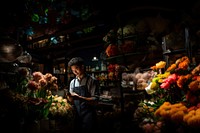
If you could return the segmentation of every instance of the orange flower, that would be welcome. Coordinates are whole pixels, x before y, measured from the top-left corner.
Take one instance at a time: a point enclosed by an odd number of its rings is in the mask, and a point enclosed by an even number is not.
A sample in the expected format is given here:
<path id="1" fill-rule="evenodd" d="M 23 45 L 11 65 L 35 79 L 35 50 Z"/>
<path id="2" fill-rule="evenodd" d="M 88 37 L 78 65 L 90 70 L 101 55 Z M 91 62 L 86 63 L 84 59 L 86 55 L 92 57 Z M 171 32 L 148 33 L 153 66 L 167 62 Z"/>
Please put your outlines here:
<path id="1" fill-rule="evenodd" d="M 199 127 L 200 121 L 200 117 L 196 115 L 194 115 L 187 120 L 187 124 L 192 127 Z"/>
<path id="2" fill-rule="evenodd" d="M 171 108 L 171 103 L 169 102 L 164 102 L 154 113 L 155 116 L 159 116 L 163 114 L 163 112 L 164 114 L 167 109 L 169 111 Z M 168 111 L 168 113 L 169 113 L 169 112 Z"/>
<path id="3" fill-rule="evenodd" d="M 199 75 L 200 69 L 200 64 L 194 68 L 191 72 L 191 74 L 195 75 Z"/>
<path id="4" fill-rule="evenodd" d="M 185 106 L 181 103 L 175 103 L 177 104 L 172 104 L 171 107 L 174 108 L 179 108 Z"/>
<path id="5" fill-rule="evenodd" d="M 199 90 L 199 81 L 196 80 L 191 82 L 190 83 L 188 86 L 191 91 L 195 91 Z"/>
<path id="6" fill-rule="evenodd" d="M 164 118 L 169 119 L 170 117 L 170 110 L 161 110 L 160 115 Z"/>
<path id="7" fill-rule="evenodd" d="M 188 57 L 186 56 L 185 56 L 181 58 L 178 64 L 178 68 L 180 68 L 186 70 L 188 68 L 190 61 Z"/>
<path id="8" fill-rule="evenodd" d="M 186 70 L 188 69 L 189 63 L 190 62 L 184 61 L 180 63 L 179 62 L 178 68 L 180 68 Z"/>
<path id="9" fill-rule="evenodd" d="M 162 105 L 162 107 L 169 106 L 171 106 L 171 103 L 169 102 L 164 102 Z"/>
<path id="10" fill-rule="evenodd" d="M 186 106 L 182 106 L 182 108 L 181 106 L 179 110 L 183 111 L 183 112 L 187 113 L 188 109 Z"/>
<path id="11" fill-rule="evenodd" d="M 188 112 L 192 113 L 189 111 L 196 110 L 196 106 L 190 106 L 192 107 L 188 108 Z"/>
<path id="12" fill-rule="evenodd" d="M 150 68 L 155 71 L 157 70 L 156 66 L 151 66 Z"/>
<path id="13" fill-rule="evenodd" d="M 182 75 L 178 78 L 177 83 L 178 87 L 183 88 L 184 84 L 188 81 L 189 78 L 191 78 L 191 75 L 189 74 L 187 75 Z"/>
<path id="14" fill-rule="evenodd" d="M 183 116 L 185 115 L 184 111 L 180 110 L 179 111 L 172 114 L 171 115 L 171 119 L 175 122 L 182 122 L 183 120 Z"/>
<path id="15" fill-rule="evenodd" d="M 196 80 L 199 81 L 200 81 L 200 76 L 195 76 Z"/>
<path id="16" fill-rule="evenodd" d="M 183 117 L 183 121 L 187 123 L 188 119 L 192 117 L 194 115 L 195 111 L 193 110 L 194 111 L 190 111 L 187 115 L 186 113 Z"/>
<path id="17" fill-rule="evenodd" d="M 176 64 L 172 64 L 172 65 L 168 67 L 166 71 L 171 71 L 176 70 L 174 69 L 178 66 Z"/>
<path id="18" fill-rule="evenodd" d="M 170 114 L 173 114 L 179 111 L 179 109 L 177 108 L 173 108 L 170 110 Z"/>
<path id="19" fill-rule="evenodd" d="M 185 61 L 190 62 L 188 57 L 186 56 L 184 56 L 180 59 L 183 61 Z"/>
<path id="20" fill-rule="evenodd" d="M 160 108 L 158 109 L 154 112 L 155 117 L 156 116 L 160 116 L 161 109 Z"/>
<path id="21" fill-rule="evenodd" d="M 196 115 L 200 115 L 200 108 L 197 108 L 196 111 Z"/>

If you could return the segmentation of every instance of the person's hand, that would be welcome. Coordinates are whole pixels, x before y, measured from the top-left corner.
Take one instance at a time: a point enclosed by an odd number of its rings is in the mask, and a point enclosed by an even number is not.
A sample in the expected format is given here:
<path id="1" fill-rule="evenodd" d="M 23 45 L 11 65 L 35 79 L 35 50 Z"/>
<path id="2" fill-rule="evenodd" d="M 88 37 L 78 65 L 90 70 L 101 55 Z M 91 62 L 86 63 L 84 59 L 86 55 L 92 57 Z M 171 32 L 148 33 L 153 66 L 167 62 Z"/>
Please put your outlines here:
<path id="1" fill-rule="evenodd" d="M 72 92 L 71 95 L 73 99 L 73 100 L 77 100 L 80 99 L 80 95 L 76 94 L 78 93 Z"/>
<path id="2" fill-rule="evenodd" d="M 72 95 L 68 92 L 66 95 L 67 100 L 71 103 L 73 104 L 74 103 Z"/>
<path id="3" fill-rule="evenodd" d="M 74 92 L 73 92 L 72 91 L 71 96 L 76 97 L 80 96 L 76 93 Z"/>

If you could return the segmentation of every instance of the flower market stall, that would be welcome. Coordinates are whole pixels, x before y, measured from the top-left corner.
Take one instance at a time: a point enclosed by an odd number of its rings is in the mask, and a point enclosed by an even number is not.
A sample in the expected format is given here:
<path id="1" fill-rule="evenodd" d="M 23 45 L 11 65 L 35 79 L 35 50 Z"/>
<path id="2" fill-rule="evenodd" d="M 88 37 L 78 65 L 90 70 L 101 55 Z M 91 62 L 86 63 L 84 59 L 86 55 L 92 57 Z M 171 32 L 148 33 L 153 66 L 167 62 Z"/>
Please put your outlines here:
<path id="1" fill-rule="evenodd" d="M 150 97 L 141 101 L 138 105 L 138 107 L 135 111 L 133 115 L 134 119 L 138 124 L 141 129 L 146 133 L 162 133 L 169 132 L 182 133 L 195 132 L 199 131 L 200 119 L 199 115 L 200 109 L 200 94 L 200 88 L 199 84 L 200 82 L 199 77 L 200 69 L 200 65 L 194 66 L 186 55 L 177 60 L 166 69 L 166 61 L 159 61 L 156 65 L 151 67 L 157 74 L 154 76 L 149 84 L 145 89 L 147 93 Z"/>

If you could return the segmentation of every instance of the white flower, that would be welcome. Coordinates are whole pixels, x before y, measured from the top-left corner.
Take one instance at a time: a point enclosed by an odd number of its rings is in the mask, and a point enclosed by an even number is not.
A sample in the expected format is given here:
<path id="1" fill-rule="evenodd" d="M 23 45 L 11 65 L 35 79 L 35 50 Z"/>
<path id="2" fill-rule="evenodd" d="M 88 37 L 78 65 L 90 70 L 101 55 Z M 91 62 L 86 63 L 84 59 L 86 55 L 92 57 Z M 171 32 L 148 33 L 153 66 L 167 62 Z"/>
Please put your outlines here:
<path id="1" fill-rule="evenodd" d="M 156 91 L 151 89 L 152 81 L 145 89 L 148 94 L 152 94 Z"/>

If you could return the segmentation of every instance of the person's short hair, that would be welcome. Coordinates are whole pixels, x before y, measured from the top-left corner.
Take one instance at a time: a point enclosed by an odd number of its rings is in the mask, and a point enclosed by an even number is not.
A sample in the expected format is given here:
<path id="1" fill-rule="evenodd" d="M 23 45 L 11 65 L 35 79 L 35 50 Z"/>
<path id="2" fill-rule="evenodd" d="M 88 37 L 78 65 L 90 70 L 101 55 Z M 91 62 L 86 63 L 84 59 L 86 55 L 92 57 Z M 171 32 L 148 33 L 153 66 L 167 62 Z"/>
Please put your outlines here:
<path id="1" fill-rule="evenodd" d="M 68 63 L 69 68 L 70 67 L 74 65 L 75 65 L 79 66 L 84 65 L 84 60 L 80 57 L 76 57 L 72 58 Z"/>

